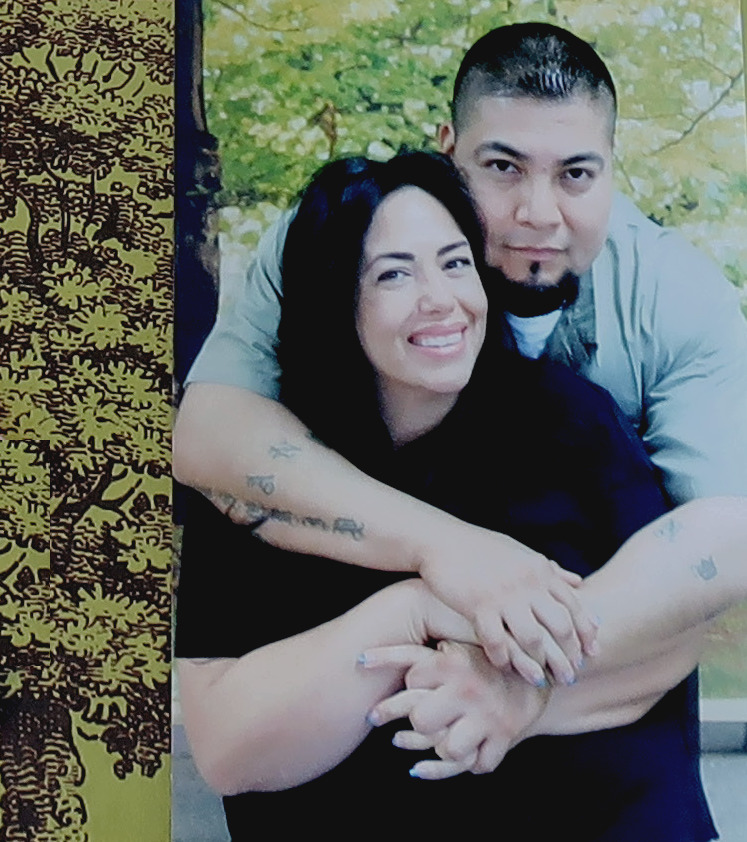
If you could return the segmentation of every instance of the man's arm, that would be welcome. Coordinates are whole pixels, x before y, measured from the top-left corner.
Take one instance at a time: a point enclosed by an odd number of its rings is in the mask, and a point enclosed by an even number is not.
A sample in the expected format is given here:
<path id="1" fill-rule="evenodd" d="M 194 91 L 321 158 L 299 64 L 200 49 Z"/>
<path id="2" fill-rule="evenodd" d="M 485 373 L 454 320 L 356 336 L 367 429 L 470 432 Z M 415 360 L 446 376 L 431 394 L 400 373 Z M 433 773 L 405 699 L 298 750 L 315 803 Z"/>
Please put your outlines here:
<path id="1" fill-rule="evenodd" d="M 572 680 L 583 649 L 591 648 L 597 630 L 586 612 L 581 610 L 572 586 L 579 579 L 511 538 L 466 523 L 372 479 L 314 439 L 309 432 L 283 405 L 240 388 L 197 383 L 188 388 L 174 430 L 174 476 L 190 486 L 220 494 L 233 515 L 239 510 L 247 522 L 262 522 L 256 534 L 276 546 L 373 568 L 419 573 L 438 597 L 473 623 L 479 638 L 496 666 L 511 663 L 528 681 L 540 681 L 545 667 L 561 680 Z"/>
<path id="2" fill-rule="evenodd" d="M 483 772 L 493 770 L 509 749 L 527 737 L 542 734 L 573 734 L 627 724 L 639 718 L 696 666 L 709 621 L 747 596 L 747 498 L 716 498 L 691 502 L 652 523 L 634 535 L 602 569 L 586 579 L 581 589 L 582 599 L 601 614 L 600 655 L 589 659 L 575 687 L 554 686 L 546 696 L 491 667 L 477 648 L 447 647 L 439 654 L 425 648 L 401 647 L 364 653 L 367 668 L 412 666 L 407 676 L 408 690 L 378 704 L 372 713 L 377 725 L 402 716 L 414 716 L 416 731 L 401 734 L 398 745 L 407 748 L 437 747 L 444 761 L 426 761 L 416 769 L 423 777 L 435 779 L 466 771 Z"/>

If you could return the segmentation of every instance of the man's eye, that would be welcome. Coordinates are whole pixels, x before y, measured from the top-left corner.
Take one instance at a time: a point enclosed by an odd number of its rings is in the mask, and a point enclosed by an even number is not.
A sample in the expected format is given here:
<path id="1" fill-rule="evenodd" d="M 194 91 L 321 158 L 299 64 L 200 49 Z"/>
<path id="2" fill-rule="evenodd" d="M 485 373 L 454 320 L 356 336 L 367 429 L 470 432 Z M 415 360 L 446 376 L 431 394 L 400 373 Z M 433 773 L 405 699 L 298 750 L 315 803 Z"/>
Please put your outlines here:
<path id="1" fill-rule="evenodd" d="M 495 159 L 487 162 L 487 167 L 500 173 L 504 174 L 514 173 L 518 171 L 514 163 L 509 160 L 503 159 Z"/>
<path id="2" fill-rule="evenodd" d="M 565 177 L 570 181 L 579 183 L 591 180 L 593 177 L 593 173 L 587 169 L 579 167 L 574 167 L 565 171 Z"/>

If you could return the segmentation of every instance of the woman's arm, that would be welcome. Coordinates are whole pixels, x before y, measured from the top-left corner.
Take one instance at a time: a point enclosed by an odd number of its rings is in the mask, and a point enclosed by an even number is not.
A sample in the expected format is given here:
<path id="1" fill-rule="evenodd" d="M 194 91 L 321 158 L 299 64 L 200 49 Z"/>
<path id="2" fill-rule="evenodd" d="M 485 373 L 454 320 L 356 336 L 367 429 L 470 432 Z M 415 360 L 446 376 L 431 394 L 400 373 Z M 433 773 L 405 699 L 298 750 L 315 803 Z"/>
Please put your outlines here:
<path id="1" fill-rule="evenodd" d="M 370 730 L 365 716 L 373 705 L 402 686 L 402 668 L 385 669 L 375 673 L 364 670 L 357 661 L 364 648 L 402 643 L 422 643 L 432 636 L 473 640 L 470 626 L 460 616 L 436 601 L 420 580 L 412 579 L 385 588 L 343 615 L 312 630 L 263 647 L 237 659 L 178 659 L 182 710 L 196 765 L 210 786 L 222 794 L 285 789 L 315 778 L 334 767 L 357 747 Z"/>

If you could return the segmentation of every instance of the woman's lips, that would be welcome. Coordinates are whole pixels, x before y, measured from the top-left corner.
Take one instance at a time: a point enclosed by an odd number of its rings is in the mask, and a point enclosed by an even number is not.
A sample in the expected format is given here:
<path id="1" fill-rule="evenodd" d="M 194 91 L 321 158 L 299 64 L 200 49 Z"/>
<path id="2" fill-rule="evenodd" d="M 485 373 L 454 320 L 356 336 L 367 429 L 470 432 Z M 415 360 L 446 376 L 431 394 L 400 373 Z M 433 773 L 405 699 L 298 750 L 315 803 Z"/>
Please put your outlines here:
<path id="1" fill-rule="evenodd" d="M 408 342 L 413 345 L 420 348 L 435 349 L 450 349 L 458 345 L 462 342 L 466 330 L 466 326 L 454 326 L 450 327 L 444 327 L 423 329 L 415 332 L 408 337 Z"/>

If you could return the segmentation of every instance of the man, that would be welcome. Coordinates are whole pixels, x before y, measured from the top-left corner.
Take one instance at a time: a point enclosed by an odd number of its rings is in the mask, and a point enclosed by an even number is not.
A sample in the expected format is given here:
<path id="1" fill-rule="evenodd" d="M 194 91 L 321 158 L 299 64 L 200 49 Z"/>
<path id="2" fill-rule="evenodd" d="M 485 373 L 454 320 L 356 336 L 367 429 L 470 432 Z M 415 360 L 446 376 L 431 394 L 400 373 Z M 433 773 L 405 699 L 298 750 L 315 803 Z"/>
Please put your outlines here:
<path id="1" fill-rule="evenodd" d="M 711 264 L 678 235 L 655 226 L 612 189 L 612 152 L 616 93 L 607 69 L 589 46 L 563 30 L 545 24 L 524 24 L 494 30 L 471 47 L 456 78 L 452 121 L 439 129 L 440 144 L 463 171 L 487 225 L 487 259 L 495 274 L 485 284 L 501 284 L 516 344 L 524 355 L 555 357 L 609 390 L 638 429 L 674 503 L 718 495 L 747 495 L 747 333 L 735 292 Z M 593 635 L 582 617 L 566 614 L 536 617 L 536 595 L 556 588 L 553 569 L 545 559 L 505 536 L 483 532 L 371 480 L 311 438 L 307 430 L 277 402 L 279 372 L 273 354 L 280 308 L 280 258 L 288 219 L 284 219 L 265 237 L 236 310 L 222 314 L 194 367 L 175 429 L 174 473 L 182 482 L 221 493 L 232 517 L 263 521 L 261 537 L 283 547 L 371 567 L 418 572 L 438 596 L 471 621 L 491 660 L 498 666 L 514 660 L 506 627 L 542 668 L 554 638 L 571 657 L 574 629 L 587 649 Z M 747 518 L 735 516 L 712 534 L 714 554 L 723 541 L 747 540 Z M 693 509 L 685 507 L 674 521 L 686 529 Z M 516 604 L 529 608 L 517 617 Z"/>

